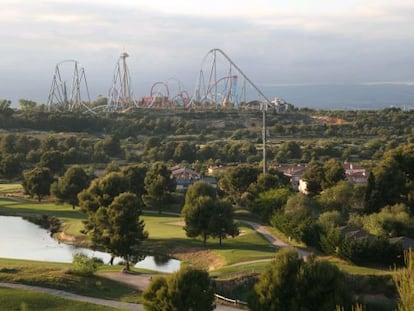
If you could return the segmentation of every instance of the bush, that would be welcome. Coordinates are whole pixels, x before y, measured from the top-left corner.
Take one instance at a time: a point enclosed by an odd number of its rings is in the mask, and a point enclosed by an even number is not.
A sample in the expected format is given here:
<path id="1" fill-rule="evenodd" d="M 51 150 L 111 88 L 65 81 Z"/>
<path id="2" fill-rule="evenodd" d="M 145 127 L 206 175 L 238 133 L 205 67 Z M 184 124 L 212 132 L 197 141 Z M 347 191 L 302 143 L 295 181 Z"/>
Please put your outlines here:
<path id="1" fill-rule="evenodd" d="M 90 276 L 94 274 L 97 270 L 98 266 L 98 262 L 97 260 L 93 258 L 89 258 L 89 257 L 81 253 L 77 253 L 73 255 L 71 273 L 84 276 Z"/>

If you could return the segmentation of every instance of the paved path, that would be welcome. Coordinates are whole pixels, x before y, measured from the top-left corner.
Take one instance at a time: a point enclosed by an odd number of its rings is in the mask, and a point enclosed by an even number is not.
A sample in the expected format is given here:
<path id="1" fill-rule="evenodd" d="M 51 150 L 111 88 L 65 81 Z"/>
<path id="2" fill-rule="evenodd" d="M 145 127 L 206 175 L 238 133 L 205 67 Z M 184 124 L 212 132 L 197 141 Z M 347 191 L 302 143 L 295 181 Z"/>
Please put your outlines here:
<path id="1" fill-rule="evenodd" d="M 83 296 L 60 290 L 29 285 L 9 283 L 0 282 L 0 287 L 33 291 L 47 294 L 60 297 L 71 300 L 90 303 L 105 306 L 112 307 L 118 309 L 132 311 L 144 311 L 144 306 L 140 304 L 129 303 L 117 301 L 102 299 L 91 297 Z M 240 309 L 225 305 L 217 304 L 216 309 L 214 310 L 223 311 L 240 311 Z M 141 276 L 142 279 L 149 277 L 147 276 Z M 133 279 L 131 278 L 128 283 L 132 282 Z M 136 278 L 138 275 L 131 275 Z"/>
<path id="2" fill-rule="evenodd" d="M 300 256 L 306 258 L 310 253 L 311 252 L 290 245 L 282 241 L 273 235 L 269 232 L 266 226 L 250 221 L 241 220 L 239 220 L 242 222 L 248 225 L 254 229 L 254 230 L 260 234 L 273 245 L 278 248 L 282 248 L 286 247 L 291 248 L 296 250 Z"/>
<path id="3" fill-rule="evenodd" d="M 0 287 L 5 287 L 10 288 L 27 290 L 39 292 L 72 300 L 91 303 L 99 305 L 111 307 L 124 310 L 133 311 L 144 311 L 143 305 L 116 301 L 96 298 L 83 296 L 71 293 L 65 291 L 48 288 L 20 284 L 4 283 L 0 282 Z"/>

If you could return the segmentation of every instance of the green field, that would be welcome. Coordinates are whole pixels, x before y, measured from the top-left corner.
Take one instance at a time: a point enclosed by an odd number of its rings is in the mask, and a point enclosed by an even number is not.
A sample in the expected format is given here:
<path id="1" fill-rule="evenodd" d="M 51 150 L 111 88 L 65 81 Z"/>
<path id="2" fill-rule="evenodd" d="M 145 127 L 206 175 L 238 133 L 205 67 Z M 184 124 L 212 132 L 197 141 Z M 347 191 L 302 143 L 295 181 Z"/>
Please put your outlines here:
<path id="1" fill-rule="evenodd" d="M 133 302 L 139 302 L 141 294 L 136 290 L 118 282 L 113 281 L 98 275 L 87 277 L 69 273 L 72 264 L 31 261 L 0 258 L 0 282 L 19 283 L 63 290 L 81 295 L 105 299 Z M 120 266 L 110 268 L 120 270 Z"/>
<path id="2" fill-rule="evenodd" d="M 188 248 L 207 249 L 223 259 L 225 265 L 230 265 L 235 263 L 261 259 L 266 258 L 272 258 L 275 253 L 275 248 L 259 234 L 246 225 L 241 224 L 239 228 L 241 234 L 234 238 L 230 238 L 222 240 L 222 246 L 219 245 L 218 239 L 208 239 L 206 248 L 204 248 L 201 238 L 195 239 L 186 237 L 185 232 L 182 227 L 184 220 L 182 217 L 177 217 L 153 215 L 144 215 L 142 218 L 146 224 L 145 227 L 149 234 L 149 241 L 146 243 L 151 246 L 152 250 L 155 252 L 163 250 L 173 251 L 174 249 L 183 247 Z"/>
<path id="3" fill-rule="evenodd" d="M 0 195 L 4 195 L 12 193 L 22 192 L 23 190 L 23 188 L 21 184 L 19 183 L 8 183 L 4 184 L 0 184 Z"/>
<path id="4" fill-rule="evenodd" d="M 101 306 L 89 303 L 79 302 L 54 296 L 50 295 L 26 290 L 2 288 L 0 287 L 0 310 L 17 311 L 59 311 L 63 310 L 68 311 L 107 311 L 118 310 L 113 308 Z"/>

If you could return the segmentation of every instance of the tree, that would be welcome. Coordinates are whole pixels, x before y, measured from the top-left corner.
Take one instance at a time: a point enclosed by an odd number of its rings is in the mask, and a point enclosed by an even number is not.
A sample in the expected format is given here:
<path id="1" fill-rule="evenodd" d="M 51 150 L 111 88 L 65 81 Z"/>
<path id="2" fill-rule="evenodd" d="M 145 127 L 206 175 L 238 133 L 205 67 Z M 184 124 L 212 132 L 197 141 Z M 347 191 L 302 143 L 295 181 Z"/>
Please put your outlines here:
<path id="1" fill-rule="evenodd" d="M 210 223 L 213 213 L 215 209 L 216 200 L 214 198 L 207 196 L 199 196 L 190 204 L 185 204 L 182 212 L 184 216 L 185 220 L 185 224 L 184 229 L 188 237 L 193 237 L 202 236 L 204 246 L 206 245 L 206 241 L 211 232 L 210 231 Z"/>
<path id="2" fill-rule="evenodd" d="M 374 213 L 367 215 L 363 217 L 363 228 L 370 233 L 375 235 L 387 237 L 400 236 L 409 235 L 413 224 L 414 223 L 411 217 L 409 209 L 406 205 L 401 203 L 391 206 L 387 206 L 381 209 L 380 213 Z"/>
<path id="3" fill-rule="evenodd" d="M 214 299 L 214 290 L 211 279 L 206 271 L 192 268 L 186 267 L 168 277 L 159 277 L 154 279 L 150 284 L 148 288 L 144 293 L 144 307 L 146 311 L 191 311 L 195 310 L 200 311 L 211 311 L 215 309 Z"/>
<path id="4" fill-rule="evenodd" d="M 384 157 L 373 170 L 372 175 L 369 177 L 365 200 L 365 208 L 367 212 L 377 212 L 383 207 L 387 205 L 393 205 L 399 203 L 405 203 L 414 211 L 414 168 L 414 158 L 413 154 L 414 150 L 414 144 L 407 144 L 391 150 L 384 155 Z"/>
<path id="5" fill-rule="evenodd" d="M 24 99 L 19 99 L 19 102 L 20 110 L 25 111 L 32 111 L 36 108 L 37 104 L 35 101 Z"/>
<path id="6" fill-rule="evenodd" d="M 122 152 L 119 138 L 113 135 L 108 135 L 102 142 L 102 147 L 105 154 L 109 156 L 114 157 L 120 156 Z"/>
<path id="7" fill-rule="evenodd" d="M 174 191 L 176 186 L 175 181 L 171 176 L 171 171 L 162 163 L 158 162 L 153 164 L 151 168 L 147 172 L 144 180 L 145 188 L 147 194 L 143 196 L 144 203 L 148 206 L 159 211 L 160 214 L 163 208 L 168 202 L 170 198 L 170 194 Z"/>
<path id="8" fill-rule="evenodd" d="M 101 206 L 107 207 L 111 204 L 115 197 L 124 192 L 128 192 L 128 183 L 126 179 L 121 172 L 111 172 L 103 177 L 93 180 L 88 188 L 79 193 L 78 197 L 81 209 L 87 213 L 95 213 L 97 209 Z"/>
<path id="9" fill-rule="evenodd" d="M 122 193 L 116 197 L 108 208 L 102 207 L 106 212 L 97 211 L 97 230 L 94 231 L 93 240 L 96 245 L 103 246 L 114 256 L 119 256 L 125 259 L 126 265 L 126 269 L 129 270 L 129 261 L 136 262 L 143 254 L 141 247 L 142 241 L 148 237 L 148 233 L 144 229 L 144 224 L 143 220 L 138 220 L 141 213 L 142 206 L 141 202 L 134 193 Z"/>
<path id="10" fill-rule="evenodd" d="M 16 141 L 16 135 L 12 134 L 7 134 L 1 138 L 0 148 L 1 152 L 8 154 L 11 154 L 16 152 L 16 147 L 15 149 Z"/>
<path id="11" fill-rule="evenodd" d="M 126 169 L 122 170 L 122 172 L 127 181 L 128 185 L 128 191 L 129 191 L 135 194 L 141 199 L 141 196 L 145 194 L 145 184 L 144 182 L 148 168 L 144 165 L 136 165 L 134 166 L 128 166 Z"/>
<path id="12" fill-rule="evenodd" d="M 307 189 L 310 195 L 315 195 L 319 194 L 322 190 L 322 185 L 324 182 L 324 171 L 323 166 L 321 162 L 316 160 L 312 160 L 308 165 L 306 172 L 303 174 L 302 179 L 306 181 L 307 183 Z"/>
<path id="13" fill-rule="evenodd" d="M 20 177 L 22 172 L 22 157 L 17 154 L 7 154 L 1 159 L 0 164 L 0 175 L 4 178 L 8 179 L 12 179 L 18 177 Z"/>
<path id="14" fill-rule="evenodd" d="M 306 262 L 298 256 L 296 251 L 289 249 L 282 249 L 277 253 L 275 258 L 265 272 L 260 276 L 259 281 L 254 285 L 254 290 L 249 299 L 249 306 L 250 310 L 277 311 L 281 310 L 290 311 L 330 311 L 335 309 L 336 305 L 348 305 L 351 298 L 347 287 L 343 275 L 337 267 L 325 261 L 316 261 L 314 257 L 310 256 Z"/>
<path id="15" fill-rule="evenodd" d="M 292 192 L 284 187 L 279 189 L 273 189 L 260 193 L 257 197 L 252 204 L 251 209 L 252 213 L 258 215 L 265 222 L 269 223 L 271 217 L 275 210 L 281 210 L 286 203 L 288 199 L 292 194 Z"/>
<path id="16" fill-rule="evenodd" d="M 239 165 L 235 167 L 228 168 L 220 181 L 222 188 L 231 196 L 235 198 L 246 192 L 249 187 L 252 183 L 256 182 L 260 171 L 258 167 L 250 165 Z"/>
<path id="17" fill-rule="evenodd" d="M 187 161 L 190 163 L 194 162 L 196 154 L 196 148 L 194 144 L 191 144 L 187 142 L 180 142 L 176 147 L 174 153 L 173 158 L 174 156 L 175 161 L 179 162 L 182 161 Z"/>
<path id="18" fill-rule="evenodd" d="M 218 200 L 214 206 L 214 209 L 211 216 L 208 228 L 212 237 L 219 238 L 219 243 L 221 247 L 222 243 L 222 240 L 228 236 L 234 237 L 239 234 L 238 226 L 234 221 L 234 210 L 232 205 L 229 201 L 223 200 Z"/>
<path id="19" fill-rule="evenodd" d="M 217 192 L 215 188 L 208 183 L 202 181 L 198 181 L 189 187 L 186 193 L 185 199 L 185 203 L 186 205 L 190 205 L 195 204 L 198 198 L 202 196 L 212 197 L 210 198 L 216 199 L 217 195 Z"/>
<path id="20" fill-rule="evenodd" d="M 124 258 L 126 263 L 126 268 L 129 269 L 129 261 L 135 261 L 143 254 L 140 248 L 142 240 L 147 239 L 147 234 L 144 230 L 144 223 L 139 218 L 142 208 L 142 202 L 135 194 L 127 192 L 127 183 L 125 178 L 121 173 L 113 172 L 101 178 L 95 179 L 88 188 L 78 194 L 80 209 L 87 214 L 87 219 L 84 223 L 85 227 L 83 232 L 88 233 L 92 236 L 93 246 L 103 248 L 114 256 L 120 256 Z"/>
<path id="21" fill-rule="evenodd" d="M 56 182 L 52 184 L 51 190 L 52 194 L 56 196 L 60 200 L 67 203 L 71 204 L 73 209 L 79 204 L 78 194 L 83 190 L 87 188 L 90 182 L 90 179 L 86 172 L 79 166 L 72 166 L 67 170 L 63 176 L 59 178 Z"/>
<path id="22" fill-rule="evenodd" d="M 290 141 L 282 144 L 277 154 L 276 158 L 278 162 L 287 162 L 288 160 L 295 159 L 300 159 L 302 156 L 302 151 L 298 143 L 294 141 Z"/>
<path id="23" fill-rule="evenodd" d="M 42 167 L 37 167 L 29 171 L 24 173 L 24 179 L 22 184 L 25 192 L 32 196 L 37 196 L 39 203 L 43 197 L 50 194 L 50 187 L 54 179 L 49 169 Z"/>
<path id="24" fill-rule="evenodd" d="M 63 170 L 64 166 L 64 158 L 63 154 L 59 151 L 51 150 L 53 151 L 47 151 L 43 153 L 40 159 L 40 166 L 46 167 L 50 169 L 51 173 L 59 173 Z"/>
<path id="25" fill-rule="evenodd" d="M 340 181 L 328 189 L 326 189 L 319 195 L 318 200 L 324 210 L 337 210 L 343 213 L 347 213 L 354 205 L 358 205 L 358 198 L 356 197 L 358 193 L 355 191 L 354 186 L 350 183 L 346 181 Z"/>
<path id="26" fill-rule="evenodd" d="M 193 237 L 202 236 L 204 246 L 206 245 L 206 241 L 209 236 L 219 238 L 220 244 L 222 246 L 222 239 L 229 235 L 233 237 L 239 234 L 237 225 L 234 221 L 234 212 L 233 207 L 230 202 L 218 199 L 216 195 L 216 191 L 210 184 L 200 181 L 190 186 L 186 194 L 184 207 L 183 208 L 182 213 L 185 219 L 185 224 L 184 229 L 188 237 Z"/>
<path id="27" fill-rule="evenodd" d="M 414 310 L 414 257 L 414 250 L 410 250 L 405 252 L 405 262 L 406 266 L 405 268 L 394 271 L 393 275 L 393 279 L 396 285 L 399 296 L 399 301 L 397 311 L 410 311 Z"/>
<path id="28" fill-rule="evenodd" d="M 298 311 L 327 311 L 334 310 L 337 305 L 348 306 L 350 305 L 352 299 L 344 276 L 336 265 L 334 265 L 327 261 L 322 261 L 316 260 L 314 256 L 309 256 L 306 262 L 302 262 L 297 284 L 298 296 L 297 300 L 299 305 Z"/>
<path id="29" fill-rule="evenodd" d="M 279 310 L 294 311 L 298 310 L 297 293 L 297 277 L 299 273 L 302 262 L 296 251 L 287 249 L 281 249 L 276 255 L 271 264 L 260 277 L 258 282 L 255 284 L 254 289 L 248 301 L 249 309 L 255 311 L 274 311 Z"/>
<path id="30" fill-rule="evenodd" d="M 0 115 L 4 117 L 10 117 L 14 112 L 12 108 L 11 107 L 11 101 L 6 99 L 0 99 Z"/>
<path id="31" fill-rule="evenodd" d="M 280 188 L 287 187 L 290 183 L 289 179 L 285 176 L 276 171 L 272 170 L 271 170 L 266 174 L 261 173 L 257 178 L 257 182 L 250 185 L 248 189 L 248 192 L 250 192 L 255 195 L 256 195 L 262 192 L 277 188 Z"/>
<path id="32" fill-rule="evenodd" d="M 335 185 L 340 181 L 345 179 L 345 171 L 342 165 L 338 160 L 334 159 L 330 159 L 323 164 L 324 176 L 324 178 L 322 183 L 323 189 L 326 189 Z"/>
<path id="33" fill-rule="evenodd" d="M 81 192 L 78 196 L 81 210 L 87 214 L 87 220 L 84 221 L 85 227 L 84 232 L 90 234 L 94 245 L 105 249 L 114 256 L 120 256 L 124 258 L 128 270 L 130 261 L 136 261 L 143 253 L 140 246 L 142 241 L 147 238 L 147 234 L 144 230 L 144 223 L 139 218 L 142 208 L 142 201 L 136 194 L 129 192 L 129 185 L 128 180 L 122 172 L 111 172 L 103 177 L 93 180 L 89 187 Z"/>

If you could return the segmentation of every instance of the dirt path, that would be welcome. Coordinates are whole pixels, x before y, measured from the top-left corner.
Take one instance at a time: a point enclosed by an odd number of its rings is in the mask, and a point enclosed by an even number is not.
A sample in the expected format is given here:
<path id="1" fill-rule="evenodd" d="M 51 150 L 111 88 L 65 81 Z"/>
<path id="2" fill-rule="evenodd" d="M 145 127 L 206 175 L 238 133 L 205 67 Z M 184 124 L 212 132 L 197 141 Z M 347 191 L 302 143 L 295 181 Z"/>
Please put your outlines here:
<path id="1" fill-rule="evenodd" d="M 34 291 L 61 297 L 67 299 L 78 301 L 91 303 L 99 305 L 111 307 L 124 310 L 133 311 L 144 311 L 143 305 L 135 304 L 103 299 L 96 298 L 83 296 L 71 293 L 65 291 L 47 288 L 20 284 L 4 283 L 0 282 L 0 287 L 5 287 L 10 288 L 27 290 Z"/>
<path id="2" fill-rule="evenodd" d="M 128 285 L 132 287 L 141 291 L 145 291 L 149 285 L 151 280 L 152 276 L 151 274 L 131 274 L 120 272 L 100 272 L 99 275 L 109 279 L 117 281 Z"/>

